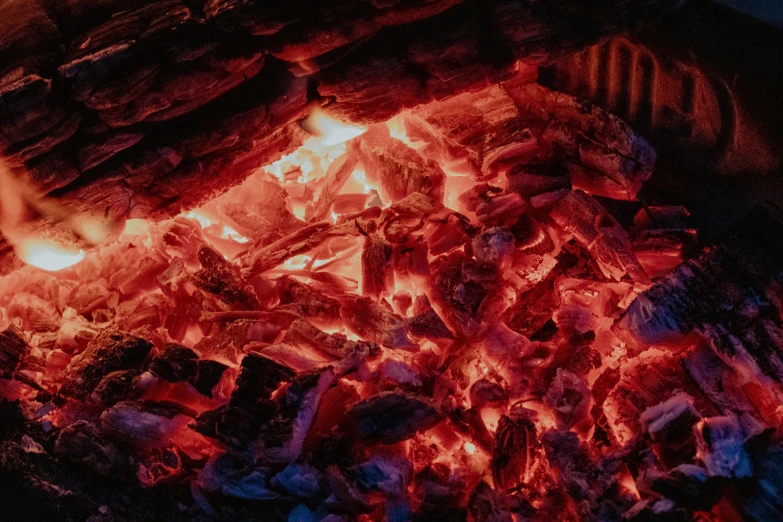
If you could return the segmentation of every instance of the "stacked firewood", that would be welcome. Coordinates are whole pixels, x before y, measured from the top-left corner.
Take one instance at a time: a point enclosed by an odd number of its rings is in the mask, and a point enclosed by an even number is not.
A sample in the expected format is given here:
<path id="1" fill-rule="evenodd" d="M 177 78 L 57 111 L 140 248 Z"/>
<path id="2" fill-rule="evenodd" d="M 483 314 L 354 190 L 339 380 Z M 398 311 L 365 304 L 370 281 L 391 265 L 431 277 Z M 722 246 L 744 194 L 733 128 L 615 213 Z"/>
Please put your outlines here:
<path id="1" fill-rule="evenodd" d="M 597 108 L 531 83 L 512 81 L 409 110 L 333 149 L 317 167 L 304 168 L 305 151 L 259 172 L 196 212 L 161 222 L 132 223 L 118 241 L 94 251 L 73 268 L 50 275 L 28 266 L 0 279 L 0 417 L 0 485 L 32 500 L 34 517 L 63 512 L 70 518 L 157 520 L 253 519 L 298 521 L 731 520 L 772 520 L 780 517 L 780 445 L 773 431 L 780 421 L 783 358 L 778 233 L 768 212 L 753 216 L 725 241 L 684 262 L 696 239 L 685 208 L 666 204 L 641 208 L 635 197 L 653 169 L 655 151 L 623 122 Z M 751 234 L 765 221 L 768 238 Z"/>

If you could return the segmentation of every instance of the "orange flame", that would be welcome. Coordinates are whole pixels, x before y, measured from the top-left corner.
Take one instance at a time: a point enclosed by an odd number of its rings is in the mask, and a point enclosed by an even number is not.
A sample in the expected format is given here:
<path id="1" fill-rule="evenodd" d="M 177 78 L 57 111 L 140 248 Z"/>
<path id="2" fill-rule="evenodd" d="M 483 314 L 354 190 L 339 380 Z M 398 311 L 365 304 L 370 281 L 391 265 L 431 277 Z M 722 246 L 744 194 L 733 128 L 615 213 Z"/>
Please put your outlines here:
<path id="1" fill-rule="evenodd" d="M 329 116 L 320 109 L 316 109 L 309 115 L 303 126 L 313 135 L 308 141 L 312 144 L 311 140 L 315 140 L 318 145 L 327 147 L 343 143 L 364 133 L 367 129 L 361 126 L 346 124 Z M 306 148 L 309 143 L 305 143 Z"/>

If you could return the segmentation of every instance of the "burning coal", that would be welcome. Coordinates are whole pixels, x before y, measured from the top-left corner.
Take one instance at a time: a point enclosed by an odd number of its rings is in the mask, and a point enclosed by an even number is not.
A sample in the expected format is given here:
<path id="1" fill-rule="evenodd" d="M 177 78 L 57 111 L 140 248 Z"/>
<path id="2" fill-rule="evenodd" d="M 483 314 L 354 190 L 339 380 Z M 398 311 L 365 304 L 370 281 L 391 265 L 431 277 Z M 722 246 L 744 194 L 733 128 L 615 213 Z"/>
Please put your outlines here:
<path id="1" fill-rule="evenodd" d="M 655 152 L 615 116 L 540 86 L 511 83 L 425 105 L 366 128 L 338 122 L 318 112 L 301 124 L 313 135 L 304 146 L 203 206 L 161 223 L 130 219 L 116 241 L 104 243 L 82 226 L 79 231 L 102 245 L 72 252 L 16 234 L 16 247 L 28 266 L 0 279 L 0 388 L 5 458 L 23 474 L 41 468 L 58 488 L 76 488 L 69 473 L 101 478 L 106 487 L 173 495 L 156 513 L 233 516 L 272 512 L 294 521 L 385 520 L 731 520 L 733 516 L 761 520 L 779 506 L 779 446 L 768 430 L 780 424 L 783 347 L 777 292 L 780 276 L 773 259 L 734 238 L 683 263 L 683 256 L 697 241 L 685 208 L 672 206 L 641 207 L 635 196 L 653 171 Z M 4 234 L 21 228 L 19 205 L 37 201 L 20 191 L 2 200 Z"/>

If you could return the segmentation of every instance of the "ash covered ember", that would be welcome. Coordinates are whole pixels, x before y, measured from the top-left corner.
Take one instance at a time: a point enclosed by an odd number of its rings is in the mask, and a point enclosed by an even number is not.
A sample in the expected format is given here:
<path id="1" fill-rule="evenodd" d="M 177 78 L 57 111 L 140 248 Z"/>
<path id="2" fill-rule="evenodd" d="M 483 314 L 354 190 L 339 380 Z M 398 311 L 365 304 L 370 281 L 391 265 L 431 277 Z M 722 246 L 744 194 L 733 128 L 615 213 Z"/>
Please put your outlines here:
<path id="1" fill-rule="evenodd" d="M 513 82 L 404 111 L 387 123 L 361 128 L 336 122 L 319 111 L 302 124 L 314 135 L 303 148 L 254 173 L 244 183 L 202 206 L 160 223 L 130 219 L 117 241 L 77 254 L 30 249 L 24 260 L 47 269 L 73 268 L 50 274 L 27 267 L 0 279 L 0 388 L 1 402 L 3 457 L 20 483 L 53 484 L 81 506 L 132 498 L 131 519 L 253 519 L 276 512 L 281 520 L 344 521 L 702 520 L 779 519 L 782 447 L 772 429 L 783 421 L 783 338 L 779 314 L 780 263 L 762 242 L 741 231 L 685 262 L 697 239 L 683 207 L 641 204 L 635 198 L 653 168 L 654 150 L 624 123 L 604 111 L 536 85 Z"/>

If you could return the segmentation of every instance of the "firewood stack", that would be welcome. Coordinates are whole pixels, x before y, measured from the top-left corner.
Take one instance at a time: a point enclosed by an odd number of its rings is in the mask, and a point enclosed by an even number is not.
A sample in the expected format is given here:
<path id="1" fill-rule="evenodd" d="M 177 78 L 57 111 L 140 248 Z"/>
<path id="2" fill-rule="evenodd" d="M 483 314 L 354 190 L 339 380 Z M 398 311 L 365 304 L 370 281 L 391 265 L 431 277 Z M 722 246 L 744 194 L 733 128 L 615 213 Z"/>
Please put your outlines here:
<path id="1" fill-rule="evenodd" d="M 100 2 L 3 0 L 0 7 L 0 146 L 13 178 L 24 181 L 25 192 L 52 195 L 71 213 L 82 213 L 101 223 L 110 237 L 120 230 L 126 217 L 166 218 L 206 201 L 244 179 L 250 171 L 294 150 L 307 136 L 295 122 L 319 103 L 339 119 L 364 123 L 386 120 L 402 109 L 506 79 L 516 69 L 516 61 L 540 65 L 607 35 L 649 22 L 679 4 L 679 0 L 622 0 L 591 3 L 560 1 L 543 2 L 436 0 L 346 0 L 317 4 L 300 0 L 278 4 L 244 1 L 106 1 Z M 46 212 L 37 207 L 27 219 L 62 243 L 79 243 L 84 238 L 63 223 L 62 212 Z"/>

